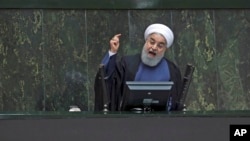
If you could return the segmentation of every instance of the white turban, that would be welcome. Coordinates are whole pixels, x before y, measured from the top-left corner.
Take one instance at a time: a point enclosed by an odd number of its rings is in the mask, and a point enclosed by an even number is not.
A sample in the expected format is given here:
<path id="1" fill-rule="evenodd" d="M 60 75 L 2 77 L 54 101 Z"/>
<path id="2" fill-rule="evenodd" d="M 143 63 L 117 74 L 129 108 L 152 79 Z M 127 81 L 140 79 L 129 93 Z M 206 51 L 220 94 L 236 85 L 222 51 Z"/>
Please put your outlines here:
<path id="1" fill-rule="evenodd" d="M 160 24 L 156 23 L 158 24 L 151 24 L 150 27 L 149 25 L 145 31 L 144 35 L 145 41 L 149 35 L 153 33 L 160 33 L 165 39 L 167 43 L 167 46 L 165 47 L 169 48 L 173 43 L 174 37 L 172 30 L 168 27 L 166 25 Z"/>

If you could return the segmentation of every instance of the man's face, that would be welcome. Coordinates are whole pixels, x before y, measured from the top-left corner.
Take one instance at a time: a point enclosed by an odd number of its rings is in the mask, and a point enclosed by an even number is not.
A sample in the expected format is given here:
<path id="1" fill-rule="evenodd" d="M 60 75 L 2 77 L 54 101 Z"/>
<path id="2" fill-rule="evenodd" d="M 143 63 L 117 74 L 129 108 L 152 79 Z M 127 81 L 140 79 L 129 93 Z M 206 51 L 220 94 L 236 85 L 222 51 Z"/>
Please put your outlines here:
<path id="1" fill-rule="evenodd" d="M 154 66 L 158 64 L 163 57 L 165 52 L 167 49 L 166 45 L 167 45 L 165 38 L 162 35 L 154 33 L 150 35 L 149 35 L 144 45 L 144 47 L 142 53 L 142 59 L 143 63 L 150 66 Z"/>
<path id="2" fill-rule="evenodd" d="M 166 49 L 166 44 L 167 44 L 165 39 L 162 35 L 154 33 L 150 35 L 149 35 L 145 43 L 145 46 L 144 46 L 148 53 L 148 57 L 152 58 L 156 57 L 160 55 L 160 56 L 164 55 L 165 52 L 167 48 Z"/>

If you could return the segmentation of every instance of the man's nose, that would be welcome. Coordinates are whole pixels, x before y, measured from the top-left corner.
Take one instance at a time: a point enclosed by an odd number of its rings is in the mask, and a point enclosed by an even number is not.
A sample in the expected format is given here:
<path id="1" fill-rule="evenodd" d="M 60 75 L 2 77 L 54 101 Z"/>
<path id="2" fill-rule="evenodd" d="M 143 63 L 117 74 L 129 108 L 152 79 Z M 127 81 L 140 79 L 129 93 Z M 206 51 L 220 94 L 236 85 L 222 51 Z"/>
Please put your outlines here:
<path id="1" fill-rule="evenodd" d="M 156 50 L 157 48 L 157 44 L 153 44 L 152 47 L 153 50 Z"/>

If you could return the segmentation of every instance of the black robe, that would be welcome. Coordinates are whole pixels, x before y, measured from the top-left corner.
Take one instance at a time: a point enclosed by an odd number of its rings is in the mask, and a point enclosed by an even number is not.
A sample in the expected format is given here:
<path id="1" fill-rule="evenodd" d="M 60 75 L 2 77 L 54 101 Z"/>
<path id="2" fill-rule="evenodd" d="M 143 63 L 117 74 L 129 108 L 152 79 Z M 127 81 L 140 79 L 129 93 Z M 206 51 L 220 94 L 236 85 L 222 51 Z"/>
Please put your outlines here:
<path id="1" fill-rule="evenodd" d="M 106 102 L 103 100 L 105 96 L 103 96 L 103 90 L 104 90 L 101 86 L 102 83 L 100 77 L 100 72 L 98 72 L 96 76 L 94 90 L 95 88 L 95 111 L 100 111 L 104 109 L 103 105 L 108 102 L 108 109 L 111 111 L 119 111 L 124 110 L 122 106 L 124 104 L 122 104 L 126 95 L 127 90 L 126 92 L 125 82 L 128 81 L 134 81 L 137 71 L 141 61 L 141 57 L 140 53 L 135 55 L 131 55 L 122 57 L 121 59 L 116 55 L 111 56 L 110 60 L 105 69 L 106 79 L 105 78 L 107 89 L 107 93 Z M 170 73 L 170 77 L 174 84 L 172 87 L 171 92 L 172 101 L 171 108 L 170 110 L 173 111 L 178 109 L 178 101 L 179 101 L 181 97 L 182 87 L 182 78 L 181 73 L 178 67 L 172 62 L 166 58 L 164 58 L 167 62 L 169 67 Z"/>

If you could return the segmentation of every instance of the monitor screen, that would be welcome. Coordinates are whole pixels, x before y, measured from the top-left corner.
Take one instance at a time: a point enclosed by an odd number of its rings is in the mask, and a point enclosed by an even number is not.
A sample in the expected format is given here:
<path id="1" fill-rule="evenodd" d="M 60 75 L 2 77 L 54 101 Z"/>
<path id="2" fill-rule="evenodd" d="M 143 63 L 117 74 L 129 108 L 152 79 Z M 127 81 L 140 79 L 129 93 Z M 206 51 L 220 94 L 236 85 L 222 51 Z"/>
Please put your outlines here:
<path id="1" fill-rule="evenodd" d="M 126 90 L 124 99 L 122 105 L 122 110 L 145 110 L 158 111 L 162 111 L 166 110 L 168 100 L 170 96 L 170 91 L 172 87 L 173 83 L 172 81 L 162 81 L 156 82 L 152 81 L 148 82 L 142 81 L 127 81 L 126 84 L 127 89 Z"/>

